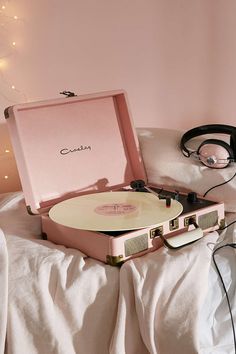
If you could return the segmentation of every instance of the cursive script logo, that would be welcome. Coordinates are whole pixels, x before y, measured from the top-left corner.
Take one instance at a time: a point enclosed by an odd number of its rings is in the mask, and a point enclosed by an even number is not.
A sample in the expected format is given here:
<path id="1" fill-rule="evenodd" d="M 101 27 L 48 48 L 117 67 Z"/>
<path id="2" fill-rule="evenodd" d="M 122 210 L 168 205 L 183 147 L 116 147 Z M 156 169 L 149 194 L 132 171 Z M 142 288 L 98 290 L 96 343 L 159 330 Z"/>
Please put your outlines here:
<path id="1" fill-rule="evenodd" d="M 91 146 L 87 146 L 81 145 L 80 147 L 72 149 L 64 148 L 60 150 L 60 154 L 65 155 L 70 154 L 68 153 L 78 152 L 86 150 L 91 150 Z"/>

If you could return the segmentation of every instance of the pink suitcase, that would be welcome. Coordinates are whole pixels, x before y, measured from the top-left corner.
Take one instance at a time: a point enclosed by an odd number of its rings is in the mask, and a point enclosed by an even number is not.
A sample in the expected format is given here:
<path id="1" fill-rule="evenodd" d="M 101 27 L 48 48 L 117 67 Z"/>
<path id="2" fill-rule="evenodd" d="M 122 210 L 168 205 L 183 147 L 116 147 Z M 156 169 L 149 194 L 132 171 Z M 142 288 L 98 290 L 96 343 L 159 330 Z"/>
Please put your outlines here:
<path id="1" fill-rule="evenodd" d="M 113 265 L 119 264 L 126 260 L 154 250 L 163 245 L 163 239 L 171 247 L 179 246 L 183 243 L 188 243 L 203 235 L 198 231 L 217 230 L 224 221 L 224 204 L 210 201 L 203 202 L 201 206 L 187 206 L 179 217 L 159 223 L 133 230 L 123 231 L 118 230 L 112 233 L 72 228 L 52 221 L 47 214 L 54 205 L 70 198 L 91 193 L 108 192 L 128 189 L 132 180 L 147 180 L 137 138 L 130 115 L 125 92 L 121 90 L 82 96 L 73 96 L 50 100 L 16 105 L 5 109 L 5 115 L 9 128 L 27 208 L 30 214 L 40 214 L 42 218 L 42 232 L 48 239 L 55 243 L 78 249 L 90 256 Z M 181 195 L 181 204 L 186 204 L 187 196 Z"/>

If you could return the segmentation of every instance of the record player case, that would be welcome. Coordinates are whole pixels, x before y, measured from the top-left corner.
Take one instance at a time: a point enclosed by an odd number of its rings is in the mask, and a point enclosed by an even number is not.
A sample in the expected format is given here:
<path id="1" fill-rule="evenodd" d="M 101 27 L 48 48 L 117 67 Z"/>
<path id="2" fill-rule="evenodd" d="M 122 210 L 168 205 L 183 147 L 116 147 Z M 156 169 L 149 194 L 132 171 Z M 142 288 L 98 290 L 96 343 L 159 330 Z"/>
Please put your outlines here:
<path id="1" fill-rule="evenodd" d="M 5 116 L 9 129 L 27 207 L 29 214 L 40 214 L 42 218 L 42 232 L 47 235 L 48 240 L 69 247 L 77 248 L 88 255 L 113 265 L 119 264 L 125 260 L 151 251 L 160 246 L 160 238 L 157 232 L 154 238 L 151 228 L 119 233 L 114 235 L 87 230 L 79 230 L 66 227 L 53 222 L 48 216 L 48 212 L 53 205 L 69 198 L 90 193 L 121 190 L 129 187 L 131 181 L 140 179 L 148 183 L 138 141 L 128 106 L 126 93 L 122 90 L 118 90 L 78 96 L 71 94 L 66 97 L 50 100 L 15 105 L 5 109 Z M 222 203 L 214 203 L 209 212 L 217 210 L 217 221 L 206 229 L 211 230 L 219 228 L 220 220 L 224 220 L 224 208 Z M 180 220 L 178 230 L 182 228 Z M 203 207 L 201 214 L 206 212 Z"/>

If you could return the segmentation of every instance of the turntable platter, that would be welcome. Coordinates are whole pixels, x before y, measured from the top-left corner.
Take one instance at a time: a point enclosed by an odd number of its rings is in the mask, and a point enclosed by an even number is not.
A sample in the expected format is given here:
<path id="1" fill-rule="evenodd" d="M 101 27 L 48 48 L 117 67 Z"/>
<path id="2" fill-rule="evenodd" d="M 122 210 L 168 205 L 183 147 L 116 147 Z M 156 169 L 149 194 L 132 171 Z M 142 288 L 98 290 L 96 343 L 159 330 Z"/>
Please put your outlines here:
<path id="1" fill-rule="evenodd" d="M 159 200 L 156 196 L 149 193 L 141 192 L 116 191 L 114 192 L 107 192 L 85 195 L 72 198 L 61 202 L 52 207 L 49 212 L 49 217 L 55 222 L 62 225 L 76 229 L 98 231 L 114 231 L 133 230 L 159 224 L 176 218 L 183 210 L 182 204 L 175 200 L 171 200 L 171 206 L 167 208 L 164 200 Z"/>

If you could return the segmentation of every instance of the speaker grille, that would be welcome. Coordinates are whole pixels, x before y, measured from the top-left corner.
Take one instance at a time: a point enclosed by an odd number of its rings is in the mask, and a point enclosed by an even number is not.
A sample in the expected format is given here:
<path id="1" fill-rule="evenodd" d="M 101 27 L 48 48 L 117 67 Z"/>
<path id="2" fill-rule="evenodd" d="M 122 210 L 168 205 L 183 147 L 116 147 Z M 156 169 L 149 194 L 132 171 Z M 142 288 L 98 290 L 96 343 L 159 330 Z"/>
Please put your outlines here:
<path id="1" fill-rule="evenodd" d="M 204 230 L 212 227 L 217 225 L 218 223 L 218 213 L 217 211 L 214 211 L 207 213 L 203 215 L 199 216 L 198 221 L 198 226 Z"/>
<path id="2" fill-rule="evenodd" d="M 134 254 L 145 250 L 148 249 L 148 234 L 144 234 L 140 236 L 138 236 L 136 237 L 125 241 L 124 245 L 125 247 L 125 256 L 129 256 Z"/>

